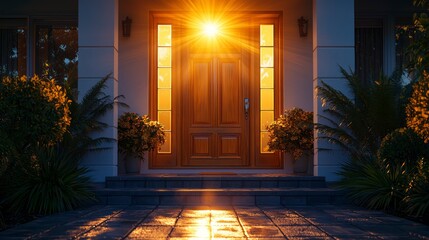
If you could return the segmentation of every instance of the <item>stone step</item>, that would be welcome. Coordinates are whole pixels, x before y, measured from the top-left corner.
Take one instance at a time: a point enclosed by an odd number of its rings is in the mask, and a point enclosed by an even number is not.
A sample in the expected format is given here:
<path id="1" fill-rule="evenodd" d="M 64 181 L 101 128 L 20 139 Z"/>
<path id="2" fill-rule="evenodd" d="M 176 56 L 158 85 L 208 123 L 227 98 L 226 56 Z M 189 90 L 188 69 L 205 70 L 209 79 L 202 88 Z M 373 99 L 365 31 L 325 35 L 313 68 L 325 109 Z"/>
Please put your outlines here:
<path id="1" fill-rule="evenodd" d="M 126 188 L 192 188 L 196 189 L 217 188 L 227 189 L 232 188 L 236 189 L 239 188 L 326 188 L 326 182 L 324 177 L 314 176 L 296 176 L 264 174 L 264 175 L 241 174 L 237 175 L 202 175 L 158 174 L 156 175 L 144 175 L 126 176 L 106 177 L 105 187 L 117 189 Z"/>
<path id="2" fill-rule="evenodd" d="M 96 189 L 96 195 L 99 200 L 99 204 L 118 205 L 179 205 L 183 206 L 194 205 L 257 205 L 272 205 L 295 206 L 322 205 L 335 205 L 345 203 L 343 192 L 330 188 L 291 188 L 287 189 L 283 188 L 207 188 L 203 189 L 193 188 L 123 188 L 119 189 L 107 188 Z"/>

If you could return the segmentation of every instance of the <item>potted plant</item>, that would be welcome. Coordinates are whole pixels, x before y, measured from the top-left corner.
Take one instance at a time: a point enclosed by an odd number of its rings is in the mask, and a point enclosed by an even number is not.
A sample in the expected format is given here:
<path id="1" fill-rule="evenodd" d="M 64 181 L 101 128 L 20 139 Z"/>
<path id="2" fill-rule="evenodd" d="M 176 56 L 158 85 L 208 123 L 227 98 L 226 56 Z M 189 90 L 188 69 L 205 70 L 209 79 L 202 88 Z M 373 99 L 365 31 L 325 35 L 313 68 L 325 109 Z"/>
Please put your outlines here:
<path id="1" fill-rule="evenodd" d="M 290 154 L 293 160 L 294 166 L 294 172 L 299 173 L 303 173 L 307 172 L 309 158 L 313 155 L 314 136 L 313 113 L 305 111 L 299 108 L 292 108 L 294 109 L 285 110 L 283 115 L 282 115 L 275 121 L 270 124 L 267 128 L 269 135 L 268 147 L 271 151 L 276 150 L 286 152 Z"/>
<path id="2" fill-rule="evenodd" d="M 144 152 L 153 150 L 161 145 L 165 142 L 165 134 L 163 130 L 163 125 L 156 121 L 151 121 L 147 115 L 140 116 L 136 113 L 130 112 L 125 112 L 118 120 L 118 146 L 119 150 L 125 157 L 126 173 L 139 173 L 141 160 L 144 160 Z"/>

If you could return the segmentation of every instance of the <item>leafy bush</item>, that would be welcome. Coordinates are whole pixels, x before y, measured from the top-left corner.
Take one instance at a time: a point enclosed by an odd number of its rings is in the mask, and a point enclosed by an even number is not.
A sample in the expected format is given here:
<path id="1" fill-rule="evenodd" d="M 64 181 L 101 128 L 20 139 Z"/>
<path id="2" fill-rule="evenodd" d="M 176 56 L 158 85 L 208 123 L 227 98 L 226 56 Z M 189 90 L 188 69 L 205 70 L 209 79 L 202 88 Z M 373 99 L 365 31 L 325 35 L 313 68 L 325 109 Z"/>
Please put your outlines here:
<path id="1" fill-rule="evenodd" d="M 7 188 L 8 195 L 6 197 L 6 203 L 15 214 L 23 213 L 34 214 L 49 214 L 73 209 L 95 199 L 91 190 L 89 177 L 85 176 L 88 171 L 84 168 L 78 167 L 77 162 L 73 155 L 54 147 L 47 147 L 38 149 L 30 159 L 26 159 L 26 163 L 14 169 L 11 175 L 14 176 L 13 181 L 9 181 Z"/>
<path id="2" fill-rule="evenodd" d="M 342 178 L 339 185 L 343 188 L 346 189 L 348 197 L 357 204 L 363 206 L 373 209 L 379 209 L 391 211 L 398 211 L 403 208 L 402 201 L 405 195 L 405 191 L 407 184 L 407 175 L 404 174 L 403 166 L 394 165 L 389 170 L 383 165 L 376 161 L 352 161 L 345 164 L 339 174 Z"/>
<path id="3" fill-rule="evenodd" d="M 412 40 L 411 44 L 407 50 L 407 54 L 408 54 L 411 61 L 408 67 L 410 69 L 419 77 L 425 71 L 429 71 L 429 56 L 428 52 L 429 40 L 429 15 L 428 17 L 429 4 L 427 0 L 413 0 L 415 6 L 421 9 L 414 17 L 414 22 L 413 26 L 414 32 L 413 36 L 409 36 Z"/>
<path id="4" fill-rule="evenodd" d="M 347 92 L 351 92 L 353 99 L 346 96 L 343 91 L 338 90 L 330 86 L 324 82 L 317 88 L 318 94 L 321 99 L 325 114 L 318 116 L 327 123 L 325 124 L 317 124 L 316 127 L 320 132 L 322 136 L 320 137 L 340 146 L 348 152 L 354 159 L 371 159 L 375 157 L 383 137 L 395 129 L 399 128 L 404 121 L 404 117 L 401 111 L 400 103 L 400 99 L 402 88 L 399 75 L 395 74 L 390 77 L 382 76 L 375 81 L 364 81 L 352 72 L 350 74 L 342 68 L 340 69 L 348 84 Z"/>
<path id="5" fill-rule="evenodd" d="M 407 209 L 407 213 L 413 216 L 420 217 L 425 217 L 427 222 L 429 219 L 429 163 L 427 158 L 419 160 L 416 174 L 413 174 L 410 182 L 407 189 L 407 195 L 404 199 L 408 207 Z"/>
<path id="6" fill-rule="evenodd" d="M 313 151 L 314 138 L 313 125 L 313 112 L 307 112 L 299 108 L 294 108 L 289 110 L 285 110 L 283 115 L 282 115 L 275 121 L 266 127 L 269 133 L 269 139 L 268 144 L 269 150 L 275 150 L 284 151 L 290 153 L 295 160 L 300 158 L 303 155 Z"/>
<path id="7" fill-rule="evenodd" d="M 24 77 L 4 77 L 0 83 L 0 130 L 12 139 L 15 145 L 25 147 L 32 144 L 52 144 L 61 139 L 70 124 L 70 114 L 69 107 L 70 101 L 67 97 L 65 91 L 52 80 L 41 79 L 34 75 L 31 79 Z"/>
<path id="8" fill-rule="evenodd" d="M 78 167 L 79 161 L 88 150 L 99 149 L 99 144 L 105 141 L 114 141 L 113 139 L 103 138 L 93 138 L 92 133 L 103 130 L 108 125 L 98 120 L 109 110 L 112 109 L 117 99 L 107 95 L 103 92 L 109 75 L 102 79 L 85 94 L 80 103 L 75 97 L 75 90 L 71 87 L 76 85 L 71 78 L 64 86 L 65 92 L 72 101 L 69 106 L 70 112 L 70 123 L 64 135 L 49 145 L 39 144 L 33 144 L 33 147 L 26 149 L 25 154 L 11 147 L 16 140 L 12 141 L 7 141 L 15 136 L 3 137 L 0 128 L 0 155 L 6 164 L 4 174 L 0 176 L 0 199 L 7 221 L 20 222 L 31 214 L 45 214 L 72 209 L 93 200 L 89 179 L 86 175 L 87 169 Z M 63 88 L 54 88 L 62 94 Z M 39 117 L 44 121 L 44 116 Z M 27 127 L 34 127 L 33 124 Z M 125 105 L 119 102 L 120 105 Z"/>
<path id="9" fill-rule="evenodd" d="M 4 134 L 1 130 L 0 132 L 0 178 L 5 173 L 9 165 L 10 161 L 10 156 L 14 154 L 15 150 L 14 151 L 15 148 L 13 144 L 6 134 Z"/>
<path id="10" fill-rule="evenodd" d="M 346 190 L 351 200 L 360 205 L 374 209 L 379 209 L 402 215 L 410 215 L 414 217 L 429 216 L 429 165 L 427 161 L 429 154 L 429 148 L 418 135 L 408 128 L 402 128 L 394 131 L 386 136 L 383 140 L 376 159 L 369 160 L 353 160 L 345 164 L 340 171 L 342 178 L 339 185 Z"/>
<path id="11" fill-rule="evenodd" d="M 408 128 L 400 128 L 387 135 L 384 137 L 378 152 L 377 155 L 379 160 L 384 162 L 385 166 L 398 165 L 404 165 L 409 171 L 413 171 L 417 166 L 418 161 L 423 158 L 429 159 L 429 146 L 423 142 L 421 138 L 412 130 Z"/>
<path id="12" fill-rule="evenodd" d="M 151 121 L 147 115 L 141 116 L 135 113 L 127 112 L 120 116 L 118 123 L 118 145 L 119 149 L 122 153 L 129 154 L 138 158 L 143 159 L 144 157 L 144 152 L 147 151 L 152 150 L 159 146 L 165 142 L 165 135 L 162 124 L 156 121 Z"/>
<path id="13" fill-rule="evenodd" d="M 415 131 L 425 142 L 425 143 L 429 143 L 429 74 L 424 74 L 424 77 L 418 81 L 413 85 L 413 92 L 411 98 L 408 100 L 410 101 L 406 109 L 407 121 L 407 126 Z"/>

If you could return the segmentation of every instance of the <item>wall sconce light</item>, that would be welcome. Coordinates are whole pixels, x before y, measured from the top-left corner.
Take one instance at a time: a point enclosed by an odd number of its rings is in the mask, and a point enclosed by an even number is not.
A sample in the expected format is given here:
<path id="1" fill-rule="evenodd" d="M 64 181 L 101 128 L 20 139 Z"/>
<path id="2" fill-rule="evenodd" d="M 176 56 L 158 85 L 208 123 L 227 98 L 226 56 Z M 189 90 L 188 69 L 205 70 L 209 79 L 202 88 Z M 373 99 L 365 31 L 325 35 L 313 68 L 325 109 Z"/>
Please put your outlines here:
<path id="1" fill-rule="evenodd" d="M 308 19 L 305 19 L 302 15 L 298 20 L 299 31 L 300 37 L 307 37 L 308 33 Z"/>
<path id="2" fill-rule="evenodd" d="M 131 29 L 131 25 L 132 21 L 128 16 L 125 18 L 126 19 L 122 21 L 122 25 L 123 37 L 130 37 Z"/>

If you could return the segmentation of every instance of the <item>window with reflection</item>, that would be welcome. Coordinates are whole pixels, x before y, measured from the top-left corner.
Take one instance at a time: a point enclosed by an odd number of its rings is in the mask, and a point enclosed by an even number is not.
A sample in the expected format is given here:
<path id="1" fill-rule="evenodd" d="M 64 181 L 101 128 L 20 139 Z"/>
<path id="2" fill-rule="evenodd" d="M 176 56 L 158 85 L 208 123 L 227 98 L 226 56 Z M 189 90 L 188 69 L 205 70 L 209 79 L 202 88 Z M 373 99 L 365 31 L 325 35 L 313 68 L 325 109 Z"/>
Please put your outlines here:
<path id="1" fill-rule="evenodd" d="M 77 81 L 78 53 L 78 32 L 77 27 L 64 25 L 65 26 L 38 26 L 36 30 L 36 49 L 35 64 L 36 68 L 35 71 L 38 75 L 45 76 L 49 78 L 54 78 L 57 82 L 61 83 L 72 79 Z"/>
<path id="2" fill-rule="evenodd" d="M 10 26 L 0 25 L 0 77 L 6 75 L 15 76 L 19 76 L 26 75 L 27 67 L 27 29 L 23 26 Z"/>
<path id="3" fill-rule="evenodd" d="M 30 18 L 28 19 L 0 19 L 0 77 L 7 76 L 17 76 L 37 74 L 37 75 L 51 79 L 55 79 L 59 84 L 72 80 L 73 88 L 77 87 L 78 49 L 78 30 L 75 22 L 71 20 L 61 21 L 61 23 L 56 21 L 34 19 Z M 50 22 L 55 22 L 55 24 L 49 23 Z"/>

